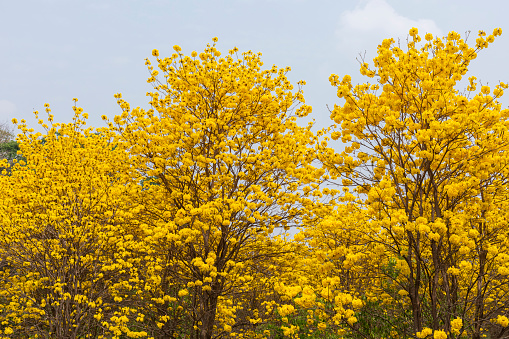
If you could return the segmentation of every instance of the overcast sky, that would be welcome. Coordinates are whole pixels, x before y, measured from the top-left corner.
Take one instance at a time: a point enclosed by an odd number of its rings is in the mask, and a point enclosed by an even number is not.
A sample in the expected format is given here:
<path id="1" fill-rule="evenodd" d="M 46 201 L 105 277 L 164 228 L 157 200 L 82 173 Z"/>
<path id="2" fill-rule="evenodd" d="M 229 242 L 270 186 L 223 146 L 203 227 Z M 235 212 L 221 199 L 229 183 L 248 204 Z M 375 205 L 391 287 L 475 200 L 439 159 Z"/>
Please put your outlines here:
<path id="1" fill-rule="evenodd" d="M 377 45 L 385 38 L 393 37 L 405 39 L 410 28 L 417 27 L 422 35 L 427 32 L 442 36 L 452 29 L 462 34 L 472 30 L 470 42 L 474 42 L 478 29 L 489 32 L 500 26 L 505 32 L 471 64 L 469 75 L 475 75 L 484 83 L 494 85 L 500 81 L 509 82 L 509 31 L 506 26 L 509 1 L 433 0 L 206 0 L 0 0 L 0 121 L 10 121 L 14 117 L 27 119 L 30 126 L 40 131 L 32 114 L 33 110 L 44 111 L 43 103 L 50 103 L 56 122 L 69 122 L 73 115 L 71 98 L 78 97 L 78 103 L 90 117 L 88 124 L 95 127 L 103 126 L 100 116 L 105 113 L 110 118 L 121 112 L 113 96 L 118 91 L 134 107 L 148 108 L 146 93 L 152 89 L 146 81 L 148 74 L 144 61 L 156 47 L 162 56 L 171 55 L 173 45 L 181 45 L 185 54 L 202 51 L 214 36 L 220 38 L 217 47 L 224 53 L 235 46 L 244 51 L 262 52 L 265 66 L 292 67 L 289 77 L 294 84 L 301 79 L 307 82 L 303 92 L 307 103 L 313 106 L 312 117 L 320 128 L 330 124 L 327 106 L 339 101 L 328 81 L 329 74 L 351 75 L 355 83 L 366 81 L 359 73 L 358 55 L 365 52 L 369 62 L 375 55 Z"/>

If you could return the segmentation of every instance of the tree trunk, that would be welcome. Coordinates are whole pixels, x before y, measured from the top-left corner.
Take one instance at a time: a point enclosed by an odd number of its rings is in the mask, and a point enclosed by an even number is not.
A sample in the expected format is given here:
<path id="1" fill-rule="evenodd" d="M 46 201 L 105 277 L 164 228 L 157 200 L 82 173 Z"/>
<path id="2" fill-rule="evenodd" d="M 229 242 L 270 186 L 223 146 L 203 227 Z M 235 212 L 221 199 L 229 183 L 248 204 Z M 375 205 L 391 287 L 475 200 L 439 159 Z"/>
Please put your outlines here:
<path id="1" fill-rule="evenodd" d="M 204 294 L 202 309 L 203 310 L 202 321 L 201 334 L 200 339 L 212 339 L 213 330 L 217 308 L 218 294 L 213 288 L 218 286 L 212 285 L 213 290 L 209 292 L 203 292 Z"/>

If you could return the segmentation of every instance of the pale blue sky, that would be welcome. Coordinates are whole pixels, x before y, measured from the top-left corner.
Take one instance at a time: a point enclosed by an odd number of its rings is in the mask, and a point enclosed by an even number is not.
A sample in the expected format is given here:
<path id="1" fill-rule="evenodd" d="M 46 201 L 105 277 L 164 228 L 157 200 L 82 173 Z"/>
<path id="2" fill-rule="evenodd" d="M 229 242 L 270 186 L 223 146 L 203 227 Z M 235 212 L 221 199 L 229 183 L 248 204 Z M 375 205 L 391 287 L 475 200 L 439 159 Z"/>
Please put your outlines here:
<path id="1" fill-rule="evenodd" d="M 441 35 L 453 30 L 462 34 L 471 29 L 471 43 L 480 28 L 489 32 L 500 26 L 505 32 L 473 62 L 470 74 L 475 75 L 485 83 L 494 85 L 499 81 L 509 82 L 509 28 L 506 24 L 509 5 L 508 1 L 422 0 L 236 0 L 210 1 L 188 0 L 0 0 L 0 121 L 10 121 L 13 117 L 27 119 L 30 125 L 40 132 L 32 113 L 33 109 L 44 112 L 44 103 L 50 103 L 56 121 L 69 122 L 72 116 L 72 98 L 77 96 L 79 105 L 90 115 L 89 124 L 95 127 L 102 126 L 101 114 L 111 117 L 120 112 L 113 95 L 119 91 L 132 107 L 148 107 L 146 93 L 152 87 L 145 82 L 148 75 L 144 61 L 155 47 L 164 55 L 172 54 L 172 45 L 180 45 L 187 55 L 193 50 L 202 51 L 215 35 L 219 38 L 218 47 L 223 53 L 236 46 L 242 51 L 251 50 L 263 53 L 262 59 L 266 66 L 292 67 L 289 77 L 294 84 L 301 79 L 307 82 L 304 92 L 307 103 L 314 107 L 310 118 L 317 120 L 317 128 L 330 125 L 328 108 L 338 101 L 327 79 L 331 73 L 352 75 L 354 82 L 365 81 L 359 74 L 356 58 L 364 50 L 369 61 L 375 56 L 376 47 L 385 37 L 404 37 L 412 26 L 419 28 L 420 33 L 430 32 Z"/>

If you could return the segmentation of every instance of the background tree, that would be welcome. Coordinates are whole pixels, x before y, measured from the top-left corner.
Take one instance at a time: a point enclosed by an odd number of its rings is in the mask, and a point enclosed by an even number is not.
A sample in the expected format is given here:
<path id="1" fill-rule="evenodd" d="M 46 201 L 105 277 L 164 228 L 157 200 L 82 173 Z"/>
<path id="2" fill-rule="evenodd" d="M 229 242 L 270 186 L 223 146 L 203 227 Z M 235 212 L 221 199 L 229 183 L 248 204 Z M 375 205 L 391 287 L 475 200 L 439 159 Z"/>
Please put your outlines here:
<path id="1" fill-rule="evenodd" d="M 8 123 L 6 122 L 2 122 L 4 123 L 0 123 L 0 143 L 3 143 L 8 142 L 13 140 L 15 136 L 14 133 L 12 126 Z"/>
<path id="2" fill-rule="evenodd" d="M 5 123 L 0 123 L 0 159 L 6 159 L 10 165 L 5 167 L 0 167 L 0 172 L 5 170 L 10 174 L 10 168 L 13 164 L 14 158 L 17 161 L 23 159 L 23 157 L 16 153 L 19 151 L 19 147 L 18 142 L 14 140 L 15 136 L 12 127 L 8 123 L 4 122 Z"/>

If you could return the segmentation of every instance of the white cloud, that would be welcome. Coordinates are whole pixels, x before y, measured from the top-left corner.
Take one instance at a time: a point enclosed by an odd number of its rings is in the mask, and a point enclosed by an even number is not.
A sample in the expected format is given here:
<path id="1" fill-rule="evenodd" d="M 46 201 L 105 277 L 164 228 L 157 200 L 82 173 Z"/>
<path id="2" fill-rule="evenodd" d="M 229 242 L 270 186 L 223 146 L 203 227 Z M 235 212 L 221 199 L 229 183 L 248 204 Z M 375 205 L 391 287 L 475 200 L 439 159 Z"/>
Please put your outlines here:
<path id="1" fill-rule="evenodd" d="M 441 36 L 442 32 L 432 19 L 421 19 L 415 20 L 401 15 L 384 0 L 370 0 L 364 3 L 364 6 L 360 6 L 353 10 L 345 12 L 341 14 L 338 28 L 336 31 L 340 43 L 339 50 L 353 50 L 356 55 L 360 52 L 368 50 L 370 55 L 376 53 L 376 48 L 385 38 L 394 38 L 397 43 L 399 37 L 402 43 L 406 42 L 406 38 L 410 28 L 415 27 L 419 29 L 419 33 L 422 37 L 425 33 L 430 33 Z"/>
<path id="2" fill-rule="evenodd" d="M 4 120 L 6 119 L 10 120 L 15 117 L 14 116 L 17 110 L 16 105 L 13 103 L 7 100 L 0 100 L 0 120 Z"/>

